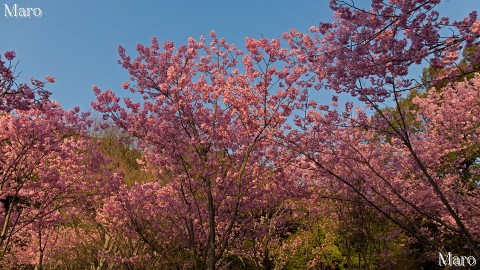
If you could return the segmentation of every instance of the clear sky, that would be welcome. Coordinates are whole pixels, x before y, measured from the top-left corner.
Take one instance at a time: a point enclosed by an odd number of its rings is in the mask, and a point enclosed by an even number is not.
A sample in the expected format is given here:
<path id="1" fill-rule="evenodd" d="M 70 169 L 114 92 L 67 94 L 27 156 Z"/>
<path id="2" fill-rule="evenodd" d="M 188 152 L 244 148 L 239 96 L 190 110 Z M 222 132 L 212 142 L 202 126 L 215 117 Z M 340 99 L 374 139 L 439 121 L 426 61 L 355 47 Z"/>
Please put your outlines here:
<path id="1" fill-rule="evenodd" d="M 119 44 L 125 47 L 130 55 L 134 55 L 136 43 L 149 44 L 152 36 L 156 36 L 160 42 L 173 41 L 178 45 L 186 42 L 188 37 L 197 38 L 201 35 L 207 35 L 211 29 L 217 31 L 217 36 L 226 38 L 228 42 L 243 46 L 245 36 L 275 38 L 292 28 L 305 32 L 311 25 L 317 25 L 319 21 L 329 21 L 333 18 L 327 0 L 245 0 L 241 1 L 223 0 L 159 0 L 153 1 L 139 0 L 135 1 L 89 0 L 0 0 L 1 5 L 0 28 L 0 53 L 15 49 L 19 62 L 18 69 L 21 73 L 21 81 L 26 81 L 32 77 L 43 78 L 47 75 L 54 76 L 58 82 L 48 87 L 53 93 L 53 99 L 57 100 L 66 108 L 78 106 L 87 111 L 94 97 L 91 87 L 95 84 L 104 90 L 109 88 L 121 94 L 121 82 L 128 80 L 128 73 L 117 64 L 118 57 L 117 50 Z M 451 0 L 441 5 L 441 12 L 455 18 L 462 18 L 472 10 L 480 10 L 480 0 Z M 43 14 L 42 18 L 18 19 L 4 17 L 5 4 L 11 8 L 16 4 L 20 7 L 40 8 Z"/>

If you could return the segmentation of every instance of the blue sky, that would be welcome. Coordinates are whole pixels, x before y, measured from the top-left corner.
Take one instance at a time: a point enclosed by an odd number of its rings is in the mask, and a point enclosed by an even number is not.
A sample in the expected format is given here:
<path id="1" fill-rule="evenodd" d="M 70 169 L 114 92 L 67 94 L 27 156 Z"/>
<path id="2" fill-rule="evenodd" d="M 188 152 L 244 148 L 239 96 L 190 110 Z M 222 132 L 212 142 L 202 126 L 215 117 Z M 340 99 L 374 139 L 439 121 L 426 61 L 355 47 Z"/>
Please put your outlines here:
<path id="1" fill-rule="evenodd" d="M 66 108 L 80 106 L 82 110 L 88 110 L 94 97 L 91 87 L 95 84 L 102 89 L 110 88 L 118 93 L 122 93 L 120 84 L 128 79 L 128 73 L 117 64 L 118 56 L 117 51 L 118 45 L 124 46 L 130 54 L 134 55 L 136 43 L 149 44 L 151 37 L 156 36 L 160 42 L 173 41 L 177 44 L 185 43 L 188 37 L 198 38 L 202 34 L 208 36 L 209 31 L 214 29 L 219 37 L 225 37 L 228 42 L 243 46 L 246 36 L 275 38 L 292 28 L 305 32 L 311 25 L 317 25 L 319 21 L 330 21 L 332 17 L 327 0 L 299 0 L 295 1 L 253 0 L 236 1 L 220 0 L 160 0 L 154 1 L 72 0 L 0 0 L 1 5 L 0 28 L 0 52 L 16 50 L 22 82 L 32 77 L 43 78 L 47 75 L 54 76 L 58 82 L 48 87 L 53 93 L 53 99 L 57 100 Z M 441 12 L 455 18 L 464 17 L 470 10 L 480 10 L 480 0 L 451 0 L 441 5 Z M 41 18 L 22 19 L 4 18 L 4 4 L 10 7 L 16 4 L 20 7 L 40 8 L 43 14 Z"/>

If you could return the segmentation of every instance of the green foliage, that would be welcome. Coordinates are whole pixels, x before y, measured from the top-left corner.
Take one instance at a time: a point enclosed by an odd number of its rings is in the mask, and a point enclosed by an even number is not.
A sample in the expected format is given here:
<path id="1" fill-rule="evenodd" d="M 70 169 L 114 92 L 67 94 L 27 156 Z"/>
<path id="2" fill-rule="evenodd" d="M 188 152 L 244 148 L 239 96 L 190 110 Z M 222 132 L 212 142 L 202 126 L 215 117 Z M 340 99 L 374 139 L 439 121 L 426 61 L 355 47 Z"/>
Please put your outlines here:
<path id="1" fill-rule="evenodd" d="M 480 72 L 480 62 L 475 62 L 474 58 L 477 51 L 479 47 L 469 47 L 464 49 L 462 53 L 462 58 L 455 66 L 457 73 L 456 77 L 454 78 L 457 83 L 464 80 L 473 78 L 476 73 Z M 436 79 L 436 78 L 440 77 L 447 72 L 447 70 L 434 68 L 431 66 L 423 69 L 422 77 L 421 78 L 421 82 L 417 87 L 427 91 L 433 87 L 438 91 L 441 91 L 441 88 L 445 87 L 451 80 L 447 78 L 444 78 L 440 80 Z"/>
<path id="2" fill-rule="evenodd" d="M 337 202 L 335 205 L 336 210 L 335 242 L 339 249 L 345 257 L 345 269 L 378 269 L 393 268 L 397 263 L 397 257 L 403 255 L 402 247 L 404 243 L 404 237 L 397 229 L 394 224 L 359 200 L 355 200 L 348 202 Z"/>
<path id="3" fill-rule="evenodd" d="M 421 124 L 416 117 L 415 111 L 418 111 L 418 106 L 412 102 L 415 97 L 423 97 L 427 93 L 419 88 L 417 88 L 410 91 L 407 96 L 403 97 L 399 97 L 395 106 L 391 107 L 387 107 L 382 110 L 383 117 L 387 117 L 388 121 L 393 126 L 388 126 L 386 130 L 379 131 L 382 134 L 387 134 L 387 142 L 390 142 L 392 135 L 399 131 L 403 133 L 407 131 L 411 133 L 421 132 Z M 381 117 L 378 112 L 376 114 L 377 117 Z"/>
<path id="4" fill-rule="evenodd" d="M 281 253 L 276 263 L 282 267 L 277 269 L 344 269 L 345 259 L 339 248 L 335 243 L 335 237 L 332 232 L 327 230 L 323 227 L 321 222 L 315 222 L 310 228 L 306 228 L 289 237 L 285 243 L 281 248 Z"/>
<path id="5" fill-rule="evenodd" d="M 142 169 L 138 162 L 142 157 L 142 153 L 135 149 L 135 140 L 114 126 L 110 126 L 106 129 L 102 129 L 93 135 L 100 144 L 100 149 L 105 156 L 111 159 L 109 166 L 116 171 L 123 172 L 125 183 L 129 186 L 136 183 L 148 182 L 152 180 L 153 176 L 143 170 Z"/>

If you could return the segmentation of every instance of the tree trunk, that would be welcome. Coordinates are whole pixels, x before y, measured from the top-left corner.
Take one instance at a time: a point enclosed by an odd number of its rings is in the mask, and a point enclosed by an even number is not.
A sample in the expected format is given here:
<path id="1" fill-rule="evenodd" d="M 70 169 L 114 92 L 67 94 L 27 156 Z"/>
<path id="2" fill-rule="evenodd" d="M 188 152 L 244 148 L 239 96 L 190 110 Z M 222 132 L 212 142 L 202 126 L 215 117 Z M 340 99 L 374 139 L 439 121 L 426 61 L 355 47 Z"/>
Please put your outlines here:
<path id="1" fill-rule="evenodd" d="M 215 242 L 216 227 L 215 224 L 215 212 L 212 192 L 211 188 L 211 184 L 209 181 L 207 184 L 208 207 L 209 223 L 208 251 L 208 269 L 211 270 L 215 270 L 216 261 Z"/>

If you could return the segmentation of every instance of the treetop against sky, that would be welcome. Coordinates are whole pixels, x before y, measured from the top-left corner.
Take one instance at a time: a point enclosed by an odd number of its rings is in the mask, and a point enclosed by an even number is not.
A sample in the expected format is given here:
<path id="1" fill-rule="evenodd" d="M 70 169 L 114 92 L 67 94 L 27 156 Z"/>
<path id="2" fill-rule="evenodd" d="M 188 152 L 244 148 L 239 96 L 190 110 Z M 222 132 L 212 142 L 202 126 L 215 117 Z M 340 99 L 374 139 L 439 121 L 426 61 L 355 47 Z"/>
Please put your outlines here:
<path id="1" fill-rule="evenodd" d="M 50 75 L 56 78 L 56 83 L 48 86 L 53 93 L 52 98 L 59 101 L 66 108 L 80 106 L 82 110 L 88 110 L 94 97 L 91 85 L 119 90 L 122 82 L 128 80 L 128 74 L 116 63 L 119 58 L 117 51 L 118 44 L 124 46 L 128 52 L 134 52 L 137 43 L 148 44 L 154 35 L 159 42 L 172 41 L 177 45 L 186 43 L 189 36 L 197 39 L 202 35 L 208 36 L 209 31 L 214 29 L 219 37 L 225 37 L 229 43 L 236 43 L 242 50 L 247 36 L 258 38 L 262 37 L 273 38 L 281 37 L 282 33 L 294 28 L 305 33 L 310 26 L 317 25 L 321 21 L 331 21 L 333 17 L 327 1 L 306 0 L 293 2 L 281 1 L 257 1 L 227 2 L 218 0 L 200 1 L 187 0 L 181 1 L 143 1 L 129 2 L 107 1 L 71 1 L 49 0 L 38 1 L 26 0 L 20 1 L 2 0 L 2 16 L 0 20 L 0 51 L 15 50 L 19 61 L 20 80 L 25 81 L 32 77 L 41 78 Z M 454 19 L 462 18 L 480 4 L 475 0 L 456 0 L 443 2 L 438 9 L 444 14 Z M 40 8 L 43 16 L 38 18 L 32 13 L 30 18 L 10 17 L 8 12 L 12 12 L 16 4 L 18 8 Z"/>

